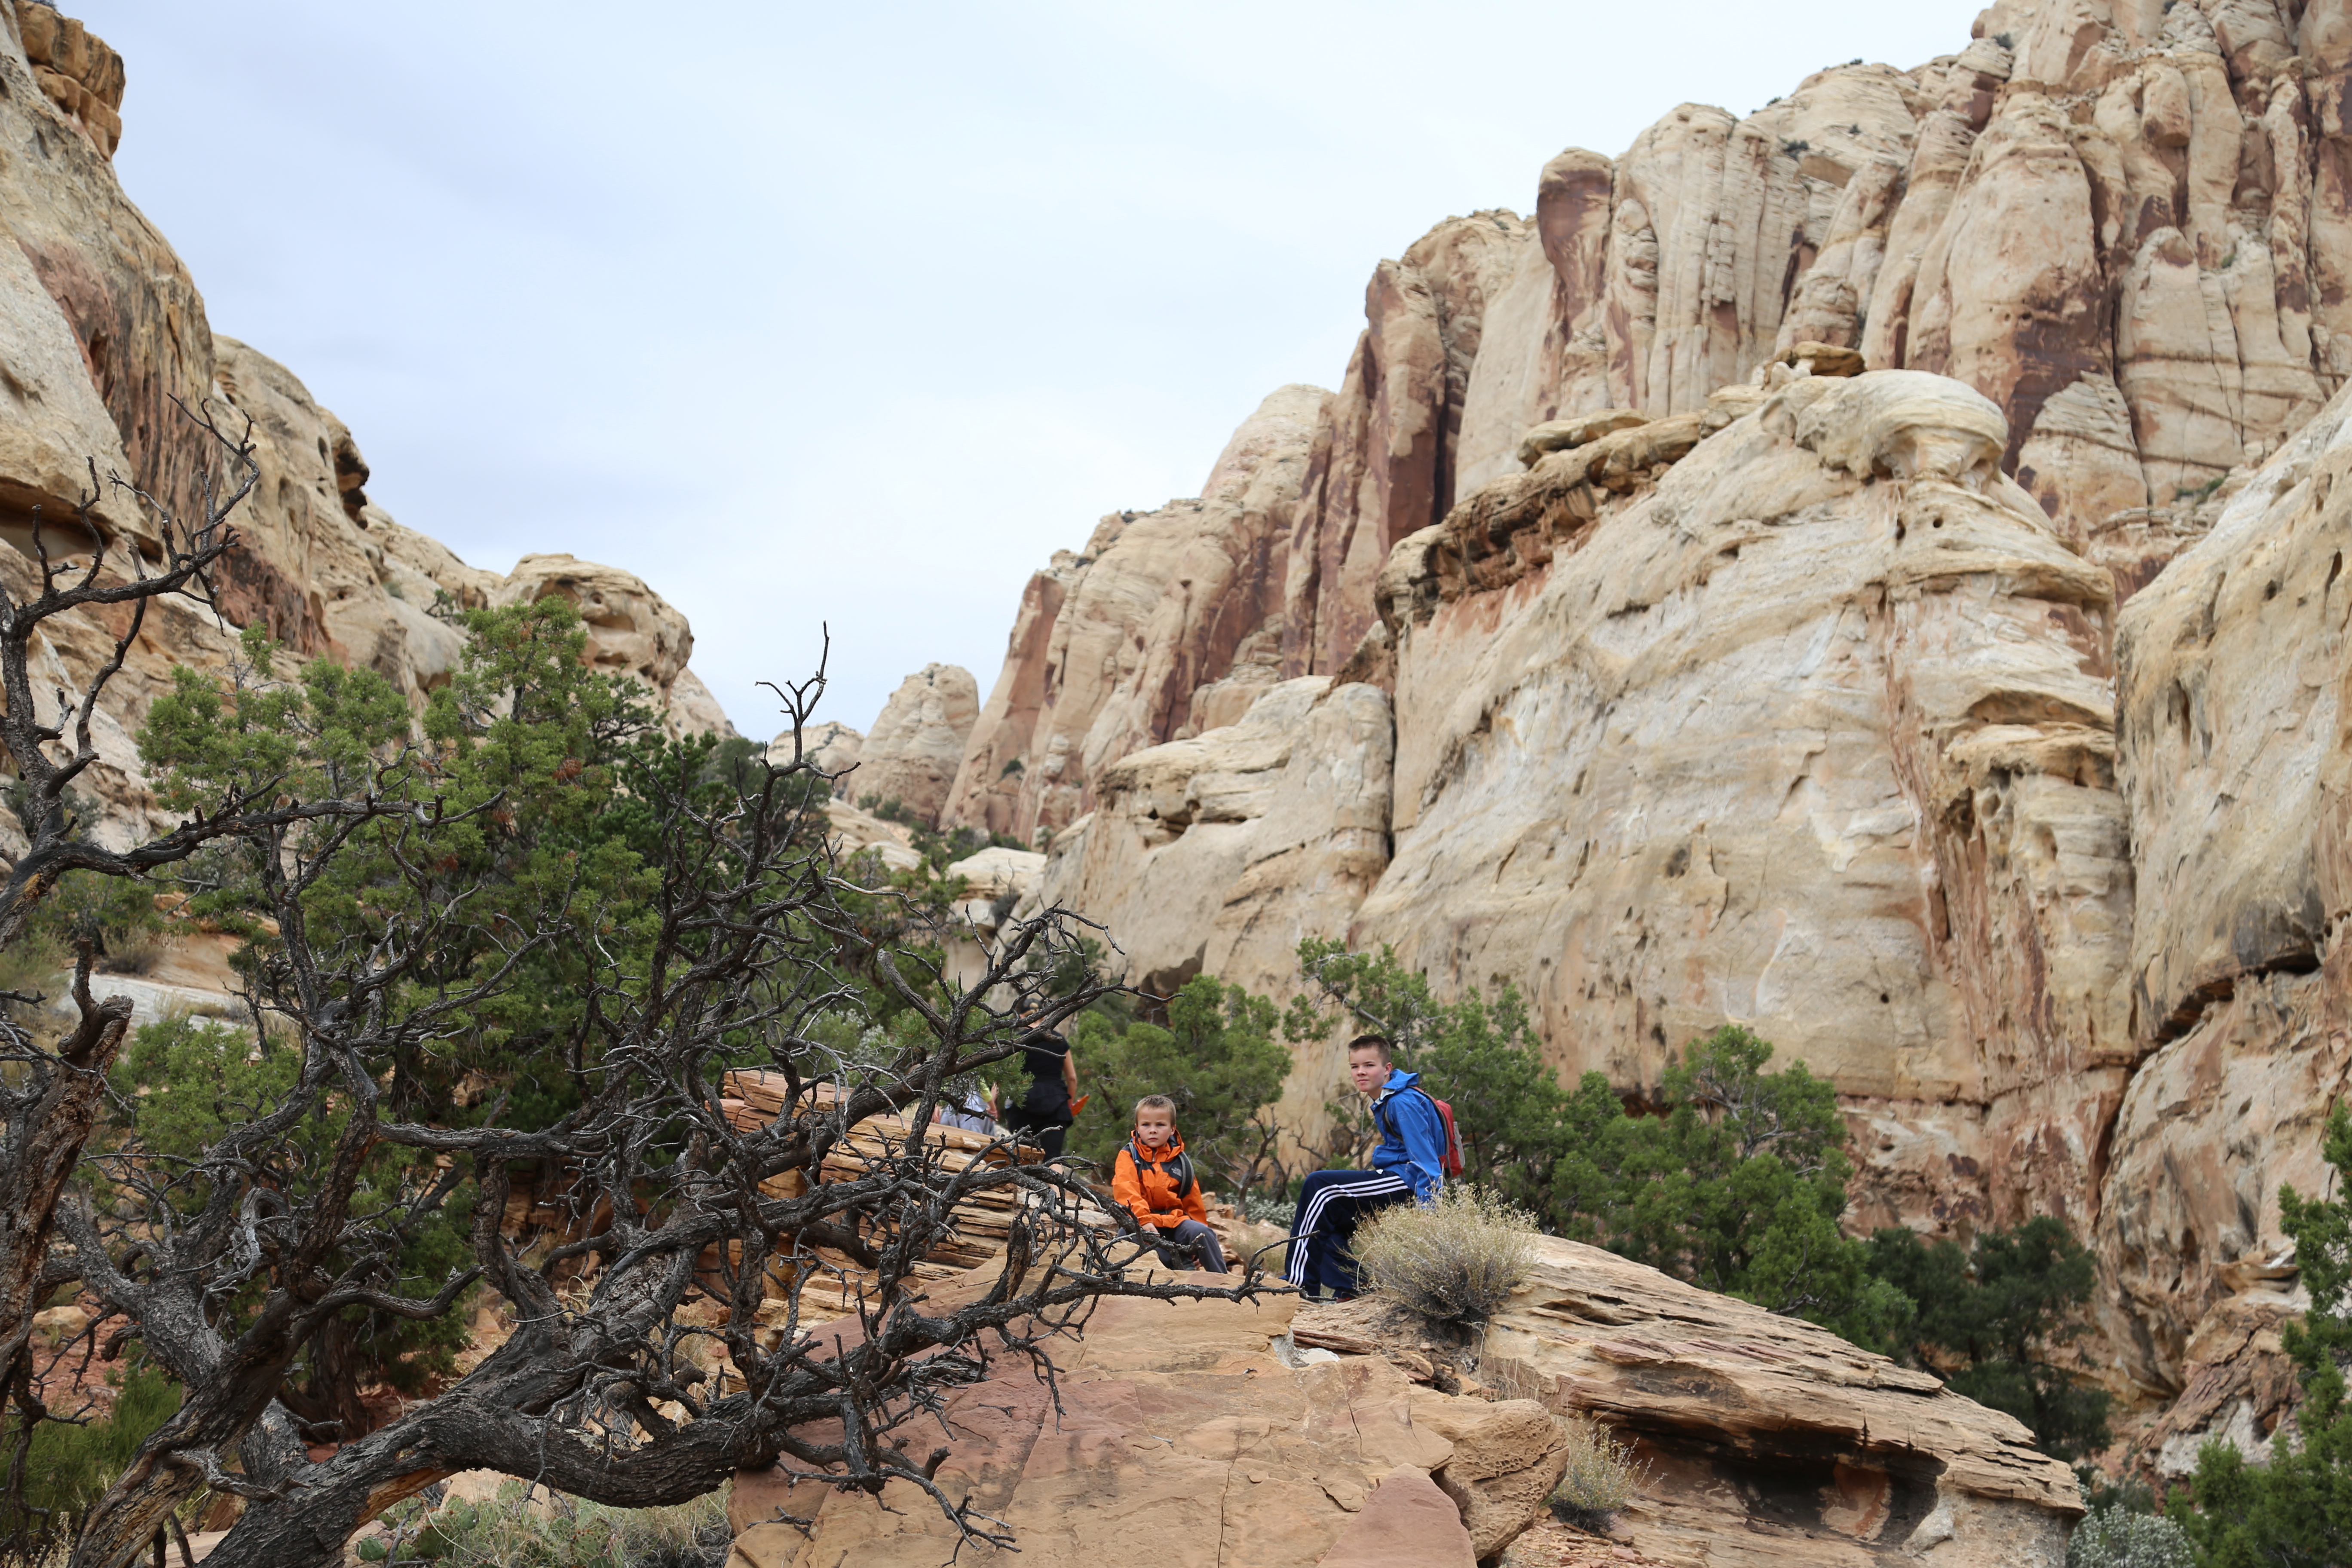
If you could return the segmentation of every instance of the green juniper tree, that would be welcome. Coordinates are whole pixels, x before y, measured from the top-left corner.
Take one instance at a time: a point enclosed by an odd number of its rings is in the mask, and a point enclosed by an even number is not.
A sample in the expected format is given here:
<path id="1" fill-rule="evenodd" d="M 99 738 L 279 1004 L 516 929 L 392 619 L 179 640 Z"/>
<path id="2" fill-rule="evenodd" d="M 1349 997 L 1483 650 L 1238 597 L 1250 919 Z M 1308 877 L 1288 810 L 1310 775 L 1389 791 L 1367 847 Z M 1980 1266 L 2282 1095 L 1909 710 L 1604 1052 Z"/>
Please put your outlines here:
<path id="1" fill-rule="evenodd" d="M 2337 1195 L 2307 1198 L 2288 1185 L 2281 1188 L 2281 1228 L 2295 1244 L 2296 1261 L 2312 1305 L 2302 1321 L 2284 1326 L 2282 1341 L 2297 1367 L 2302 1400 L 2273 1436 L 2266 1463 L 2253 1463 L 2229 1443 L 2209 1442 L 2200 1452 L 2183 1522 L 2207 1568 L 2334 1568 L 2352 1560 L 2352 1401 L 2347 1401 L 2344 1367 L 2352 1358 L 2352 1204 L 2345 1194 L 2352 1178 L 2352 1118 L 2340 1104 L 2330 1111 L 2321 1146 Z"/>
<path id="2" fill-rule="evenodd" d="M 122 1568 L 208 1488 L 246 1502 L 212 1561 L 224 1568 L 333 1563 L 359 1524 L 441 1472 L 487 1468 L 617 1507 L 679 1503 L 738 1468 L 779 1461 L 827 1483 L 921 1489 L 971 1540 L 1010 1539 L 941 1484 L 916 1435 L 994 1355 L 1041 1356 L 1102 1295 L 1246 1298 L 1256 1279 L 1213 1289 L 1127 1279 L 1139 1245 L 1082 1222 L 1092 1194 L 1074 1173 L 1004 1162 L 950 1168 L 919 1141 L 872 1161 L 864 1175 L 775 1194 L 779 1176 L 818 1170 L 855 1122 L 892 1110 L 922 1126 L 955 1084 L 1012 1054 L 1023 1017 L 1062 1023 L 1103 994 L 1097 981 L 1056 986 L 1078 932 L 1058 911 L 1010 925 L 974 984 L 950 983 L 896 889 L 845 879 L 824 831 L 828 781 L 806 763 L 652 734 L 634 694 L 589 668 L 577 615 L 557 600 L 471 615 L 457 676 L 420 715 L 372 672 L 290 660 L 257 630 L 228 679 L 183 669 L 140 736 L 158 795 L 193 820 L 219 825 L 190 878 L 194 910 L 247 938 L 237 958 L 247 1023 L 181 1025 L 141 1036 L 123 1074 L 108 1075 L 124 1019 L 81 994 L 85 1028 L 53 1059 L 117 1087 L 89 1173 L 54 1212 L 69 1246 L 36 1260 L 40 1289 L 78 1282 L 184 1394 L 72 1525 L 72 1568 Z M 1020 1194 L 1005 1276 L 988 1299 L 931 1316 L 909 1301 L 961 1200 L 991 1187 Z M 824 1248 L 866 1271 L 861 1334 L 819 1341 L 800 1307 Z M 512 1305 L 515 1332 L 479 1365 L 441 1388 L 463 1303 L 487 1288 Z M 728 1074 L 749 1065 L 782 1085 L 782 1111 L 745 1123 Z M 20 1402 L 16 1496 L 44 1412 Z M 373 1416 L 359 1394 L 405 1382 L 420 1397 Z M 556 1222 L 531 1238 L 504 1223 L 522 1195 Z M 798 731 L 823 677 L 780 693 Z M 709 1342 L 724 1347 L 728 1381 L 711 1379 Z"/>
<path id="3" fill-rule="evenodd" d="M 2086 1331 L 2078 1317 L 2096 1283 L 2095 1261 L 2062 1220 L 2045 1215 L 2011 1229 L 1981 1231 L 1971 1252 L 1948 1240 L 1927 1245 L 1908 1228 L 1882 1228 L 1871 1240 L 1870 1271 L 1916 1305 L 1892 1349 L 1900 1358 L 1938 1372 L 1957 1392 L 2015 1416 L 2034 1432 L 2039 1447 L 2061 1459 L 2079 1459 L 2107 1446 L 2110 1396 L 2057 1363 L 2054 1352 Z"/>

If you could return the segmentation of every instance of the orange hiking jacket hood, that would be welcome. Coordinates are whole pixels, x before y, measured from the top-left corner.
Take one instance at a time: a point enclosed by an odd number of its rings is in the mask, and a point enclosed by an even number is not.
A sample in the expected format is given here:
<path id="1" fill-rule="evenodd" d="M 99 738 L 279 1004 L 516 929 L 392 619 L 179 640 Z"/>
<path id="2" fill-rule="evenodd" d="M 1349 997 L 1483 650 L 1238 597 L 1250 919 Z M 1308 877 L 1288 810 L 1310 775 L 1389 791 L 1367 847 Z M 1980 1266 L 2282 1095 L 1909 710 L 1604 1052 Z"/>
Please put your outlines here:
<path id="1" fill-rule="evenodd" d="M 1158 1151 L 1144 1150 L 1131 1138 L 1115 1156 L 1112 1187 L 1116 1198 L 1127 1206 L 1142 1225 L 1171 1230 L 1188 1219 L 1206 1221 L 1205 1205 L 1196 1173 L 1186 1192 L 1177 1192 L 1175 1163 L 1185 1148 L 1180 1135 Z"/>

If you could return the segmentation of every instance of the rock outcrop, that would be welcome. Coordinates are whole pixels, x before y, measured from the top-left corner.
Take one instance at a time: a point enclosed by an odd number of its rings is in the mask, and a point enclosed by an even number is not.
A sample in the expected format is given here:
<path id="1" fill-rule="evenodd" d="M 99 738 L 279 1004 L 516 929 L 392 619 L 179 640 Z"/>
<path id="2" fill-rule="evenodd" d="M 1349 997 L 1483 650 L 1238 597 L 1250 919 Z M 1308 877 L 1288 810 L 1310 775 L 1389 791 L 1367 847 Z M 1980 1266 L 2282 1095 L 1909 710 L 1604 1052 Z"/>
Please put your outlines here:
<path id="1" fill-rule="evenodd" d="M 2341 282 L 2347 205 L 2334 86 L 2347 68 L 2330 13 L 2235 0 L 2153 7 L 2114 0 L 2006 0 L 1985 12 L 1968 47 L 1911 71 L 1858 62 L 1823 71 L 1746 119 L 1701 104 L 1676 108 L 1617 159 L 1570 149 L 1542 170 L 1532 226 L 1503 213 L 1447 221 L 1373 276 L 1363 340 L 1321 431 L 1287 581 L 1288 675 L 1336 670 L 1370 619 L 1381 533 L 1392 544 L 1504 471 L 1524 431 L 1549 419 L 1622 405 L 1654 416 L 1690 412 L 1790 344 L 1810 340 L 1857 349 L 1870 369 L 1916 368 L 1957 376 L 1994 400 L 2010 425 L 2004 464 L 2074 539 L 2096 538 L 2118 511 L 2162 507 L 2276 449 L 2351 371 L 2352 293 Z M 1462 240 L 1483 224 L 1496 233 L 1471 256 Z M 1468 375 L 1450 374 L 1468 340 Z"/>
<path id="2" fill-rule="evenodd" d="M 965 1546 L 965 1559 L 1082 1568 L 1133 1552 L 1135 1521 L 1150 1518 L 1155 1561 L 1266 1568 L 1454 1562 L 1497 1552 L 1538 1517 L 1559 1472 L 1554 1413 L 1592 1415 L 1634 1441 L 1651 1480 L 1614 1527 L 1615 1561 L 1741 1568 L 1862 1568 L 1911 1555 L 1966 1568 L 2058 1568 L 2080 1501 L 2071 1471 L 2032 1450 L 2022 1426 L 1816 1327 L 1692 1288 L 1596 1249 L 1547 1239 L 1535 1275 L 1489 1329 L 1481 1371 L 1519 1395 L 1502 1402 L 1438 1393 L 1381 1354 L 1286 1353 L 1323 1309 L 1276 1297 L 1255 1305 L 1107 1301 L 1058 1359 L 1061 1409 L 1028 1366 L 1007 1364 L 948 1401 L 941 1485 L 1013 1528 L 1021 1555 Z M 793 1486 L 771 1472 L 739 1475 L 731 1502 L 737 1568 L 931 1567 L 954 1549 L 936 1505 L 899 1482 L 877 1498 Z M 810 1535 L 768 1520 L 779 1509 L 816 1517 Z M 984 1269 L 969 1283 L 933 1288 L 934 1301 L 984 1288 Z"/>
<path id="3" fill-rule="evenodd" d="M 79 22 L 31 0 L 0 3 L 0 572 L 14 593 L 28 584 L 36 511 L 54 552 L 97 472 L 92 522 L 109 542 L 155 555 L 164 516 L 184 526 L 202 519 L 205 485 L 228 471 L 218 439 L 180 411 L 207 408 L 224 433 L 251 439 L 258 482 L 231 521 L 243 543 L 215 571 L 216 603 L 227 627 L 178 600 L 153 605 L 98 722 L 101 762 L 79 784 L 107 808 L 100 833 L 122 838 L 154 827 L 131 738 L 176 664 L 225 669 L 240 627 L 257 624 L 295 652 L 373 668 L 417 701 L 448 679 L 463 638 L 435 609 L 438 600 L 470 608 L 562 592 L 583 605 L 596 663 L 644 679 L 675 731 L 729 731 L 724 715 L 685 663 L 692 640 L 683 617 L 634 575 L 561 557 L 531 558 L 512 580 L 470 567 L 433 539 L 401 527 L 367 496 L 370 471 L 351 432 L 283 364 L 208 329 L 203 300 L 182 261 L 121 191 L 110 159 L 121 132 L 123 62 Z M 95 618 L 52 621 L 45 647 L 56 679 L 71 686 L 106 657 L 112 638 Z M 0 819 L 0 852 L 10 848 L 16 825 Z"/>
<path id="4" fill-rule="evenodd" d="M 1402 546 L 1382 587 L 1397 647 L 1396 856 L 1352 925 L 1453 985 L 1524 984 L 1563 1073 L 1597 1069 L 1629 1086 L 1657 1082 L 1667 1050 L 1733 1016 L 1836 1080 L 1870 1125 L 1877 1216 L 1937 1224 L 2032 1206 L 2085 1217 L 2095 1207 L 2088 1154 L 2137 1050 L 2117 975 L 2130 930 L 2131 872 L 2112 763 L 2108 574 L 2077 556 L 1998 466 L 2007 431 L 1998 409 L 1959 383 L 1911 371 L 1797 379 L 1701 443 L 1703 416 L 1653 422 L 1561 452 L 1466 500 L 1431 539 Z"/>
<path id="5" fill-rule="evenodd" d="M 1056 837 L 1031 905 L 1082 909 L 1108 927 L 1129 980 L 1163 996 L 1203 971 L 1263 993 L 1282 990 L 1296 973 L 1295 951 L 1303 937 L 1339 938 L 1388 863 L 1393 723 L 1390 698 L 1377 687 L 1310 676 L 1267 688 L 1238 724 L 1132 753 L 1107 769 L 1097 783 L 1097 808 Z M 1286 1092 L 1296 1119 L 1314 1119 L 1339 1083 L 1314 1071 L 1295 1072 Z"/>
<path id="6" fill-rule="evenodd" d="M 2071 1523 L 2083 1511 L 2074 1478 L 2065 1466 L 2037 1452 L 2022 1425 L 1950 1392 L 1930 1374 L 1900 1368 L 1817 1327 L 1685 1285 L 1594 1248 L 1547 1240 L 1532 1279 L 1488 1329 L 1481 1373 L 1554 1409 L 1585 1412 L 1636 1440 L 1636 1456 L 1654 1466 L 1651 1483 L 1620 1520 L 1616 1538 L 1656 1562 L 1856 1568 L 1912 1557 L 1936 1562 L 2060 1568 Z"/>
<path id="7" fill-rule="evenodd" d="M 907 678 L 888 700 L 859 747 L 857 773 L 846 783 L 856 799 L 895 800 L 924 822 L 936 826 L 951 791 L 981 709 L 977 683 L 970 672 L 957 666 L 934 663 Z"/>
<path id="8" fill-rule="evenodd" d="M 635 681 L 663 713 L 671 734 L 715 732 L 727 737 L 735 733 L 713 697 L 687 667 L 694 640 L 686 618 L 635 574 L 562 554 L 524 555 L 512 573 L 490 593 L 494 605 L 529 604 L 556 596 L 577 607 L 588 632 L 590 663 L 607 673 Z"/>
<path id="9" fill-rule="evenodd" d="M 1244 643 L 1279 636 L 1284 550 L 1323 392 L 1293 385 L 1271 395 L 1233 437 L 1199 499 L 1176 500 L 1154 513 L 1119 512 L 1104 518 L 1082 553 L 1062 554 L 1025 589 L 1002 672 L 972 732 L 942 823 L 1033 840 L 1040 828 L 1058 831 L 1092 809 L 1100 768 L 1136 750 L 1171 739 L 1190 721 L 1196 691 L 1273 674 L 1270 663 L 1243 659 Z"/>
<path id="10" fill-rule="evenodd" d="M 2319 1126 L 2352 1072 L 2352 1028 L 2341 928 L 2352 894 L 2346 853 L 2352 814 L 2352 772 L 2347 766 L 2345 557 L 2352 539 L 2352 400 L 2343 394 L 2228 504 L 2212 529 L 2127 605 L 2118 627 L 2118 777 L 2130 818 L 2138 876 L 2127 973 L 2132 1008 L 2153 1055 L 2132 1080 L 2114 1121 L 2096 1242 L 2108 1284 L 2106 1328 L 2121 1370 L 2146 1390 L 2184 1394 L 2168 1429 L 2187 1434 L 2236 1421 L 2267 1434 L 2282 1414 L 2286 1383 L 2249 1347 L 2296 1309 L 2293 1250 L 2277 1226 L 2281 1183 L 2317 1194 L 2331 1179 L 2319 1160 Z"/>

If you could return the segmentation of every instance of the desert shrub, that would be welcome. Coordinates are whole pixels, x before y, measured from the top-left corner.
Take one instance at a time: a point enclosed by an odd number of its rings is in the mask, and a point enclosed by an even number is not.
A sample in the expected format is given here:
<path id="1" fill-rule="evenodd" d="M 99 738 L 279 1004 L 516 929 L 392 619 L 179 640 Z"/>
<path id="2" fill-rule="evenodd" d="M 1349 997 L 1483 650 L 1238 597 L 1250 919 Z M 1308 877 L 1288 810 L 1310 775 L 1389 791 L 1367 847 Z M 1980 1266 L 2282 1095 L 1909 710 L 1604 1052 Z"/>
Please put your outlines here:
<path id="1" fill-rule="evenodd" d="M 2117 1505 L 2092 1512 L 2076 1529 L 2068 1545 L 2067 1568 L 2197 1568 L 2194 1550 L 2179 1524 L 2163 1516 L 2135 1512 Z"/>
<path id="2" fill-rule="evenodd" d="M 2032 1430 L 2041 1449 L 2063 1459 L 2074 1460 L 2107 1446 L 2110 1396 L 2054 1363 L 2053 1352 L 2084 1332 L 2080 1311 L 2095 1286 L 2095 1262 L 2062 1220 L 2045 1215 L 2011 1229 L 1981 1231 L 1969 1254 L 1948 1240 L 1929 1246 L 1906 1228 L 1882 1229 L 1871 1240 L 1871 1272 L 1916 1303 L 1916 1313 L 1888 1349 L 1900 1359 L 1938 1371 L 1957 1392 L 2017 1417 Z"/>
<path id="3" fill-rule="evenodd" d="M 1454 1184 L 1429 1205 L 1400 1204 L 1381 1212 L 1359 1228 L 1352 1247 L 1364 1281 L 1423 1317 L 1443 1321 L 1482 1323 L 1499 1310 L 1534 1267 L 1536 1222 L 1489 1190 Z"/>
<path id="4" fill-rule="evenodd" d="M 386 1564 L 442 1563 L 453 1568 L 716 1568 L 726 1561 L 731 1543 L 725 1488 L 677 1506 L 638 1510 L 613 1508 L 562 1496 L 532 1506 L 521 1483 L 509 1481 L 492 1501 L 451 1503 L 434 1510 L 414 1502 L 387 1515 L 388 1537 L 361 1541 L 357 1552 L 363 1562 Z"/>
<path id="5" fill-rule="evenodd" d="M 1651 1468 L 1634 1458 L 1633 1442 L 1616 1437 L 1598 1422 L 1580 1415 L 1563 1417 L 1560 1423 L 1567 1442 L 1569 1463 L 1549 1501 L 1554 1514 L 1564 1521 L 1598 1533 L 1605 1532 L 1613 1518 L 1648 1482 Z"/>
<path id="6" fill-rule="evenodd" d="M 8 1522 L 28 1524 L 33 1534 L 62 1531 L 68 1540 L 79 1521 L 101 1497 L 135 1456 L 141 1445 L 178 1410 L 182 1401 L 181 1387 L 152 1363 L 135 1366 L 126 1375 L 110 1374 L 120 1389 L 110 1411 L 104 1417 L 80 1424 L 47 1421 L 35 1428 L 26 1459 L 23 1506 L 34 1518 Z"/>

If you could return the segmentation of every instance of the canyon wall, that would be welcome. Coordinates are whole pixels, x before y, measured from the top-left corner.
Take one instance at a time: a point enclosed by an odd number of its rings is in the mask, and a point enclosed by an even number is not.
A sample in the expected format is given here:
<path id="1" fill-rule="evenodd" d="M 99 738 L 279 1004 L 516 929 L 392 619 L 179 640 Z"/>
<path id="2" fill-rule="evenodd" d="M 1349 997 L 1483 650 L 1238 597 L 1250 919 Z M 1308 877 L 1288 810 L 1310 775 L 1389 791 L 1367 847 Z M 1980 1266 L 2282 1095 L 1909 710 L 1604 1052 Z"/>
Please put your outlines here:
<path id="1" fill-rule="evenodd" d="M 0 244 L 0 575 L 13 594 L 32 585 L 35 521 L 50 550 L 64 554 L 76 505 L 98 484 L 90 517 L 110 547 L 157 556 L 163 520 L 202 521 L 206 484 L 220 485 L 230 469 L 219 440 L 180 409 L 205 411 L 227 436 L 252 441 L 257 482 L 231 521 L 243 544 L 217 572 L 218 620 L 191 603 L 167 599 L 153 605 L 98 721 L 101 762 L 83 784 L 108 808 L 100 831 L 121 837 L 155 828 L 131 737 L 176 664 L 225 669 L 240 627 L 258 624 L 296 651 L 374 668 L 417 700 L 450 676 L 463 637 L 435 611 L 438 599 L 468 608 L 563 595 L 583 608 L 594 663 L 643 682 L 675 732 L 729 730 L 724 715 L 688 667 L 693 640 L 684 617 L 634 574 L 562 556 L 529 556 L 510 577 L 469 567 L 434 539 L 402 527 L 367 496 L 370 471 L 351 432 L 282 364 L 209 329 L 203 300 L 184 265 L 120 187 L 110 160 L 121 135 L 125 63 L 80 24 L 45 5 L 0 0 L 0 226 L 11 243 Z M 50 621 L 42 651 L 58 683 L 75 685 L 112 650 L 112 632 L 91 616 Z M 0 816 L 0 854 L 22 845 L 14 820 Z"/>
<path id="2" fill-rule="evenodd" d="M 1956 1235 L 2055 1212 L 2094 1242 L 2103 1274 L 2095 1363 L 2147 1419 L 2134 1439 L 2178 1469 L 2203 1432 L 2259 1436 L 2281 1414 L 2275 1327 L 2294 1304 L 2294 1263 L 2277 1229 L 2277 1184 L 2316 1184 L 2315 1123 L 2352 1071 L 2333 933 L 2352 884 L 2342 828 L 2340 392 L 2352 370 L 2351 7 L 2340 0 L 2000 0 L 1948 55 L 1911 70 L 1862 62 L 1825 69 L 1749 117 L 1685 104 L 1614 158 L 1571 148 L 1540 167 L 1531 212 L 1451 217 L 1373 273 L 1364 330 L 1338 393 L 1291 398 L 1252 514 L 1192 503 L 1108 520 L 1087 549 L 1033 578 L 946 820 L 1053 837 L 1037 900 L 1104 919 L 1135 976 L 1161 985 L 1203 970 L 1286 993 L 1285 945 L 1307 933 L 1392 944 L 1449 990 L 1517 983 L 1538 1005 L 1548 1055 L 1564 1074 L 1597 1068 L 1630 1096 L 1655 1087 L 1666 1053 L 1729 1017 L 1836 1079 L 1864 1164 L 1850 1220 Z M 1229 614 L 1168 607 L 1179 539 L 1192 555 L 1232 562 Z M 1334 1075 L 1309 1052 L 1285 1112 L 1311 1122 Z"/>

